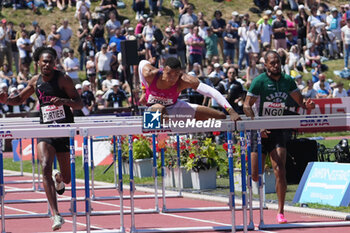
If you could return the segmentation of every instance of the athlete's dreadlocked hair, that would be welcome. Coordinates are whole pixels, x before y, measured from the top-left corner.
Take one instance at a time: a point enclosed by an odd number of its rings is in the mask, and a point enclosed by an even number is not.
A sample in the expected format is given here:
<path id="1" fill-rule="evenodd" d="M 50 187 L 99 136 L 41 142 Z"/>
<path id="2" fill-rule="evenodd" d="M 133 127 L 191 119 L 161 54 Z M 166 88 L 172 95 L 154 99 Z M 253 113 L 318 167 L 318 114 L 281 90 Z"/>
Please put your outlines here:
<path id="1" fill-rule="evenodd" d="M 178 59 L 173 57 L 169 57 L 168 60 L 167 58 L 164 64 L 164 66 L 168 66 L 172 69 L 176 69 L 181 68 L 181 63 Z"/>
<path id="2" fill-rule="evenodd" d="M 53 56 L 54 60 L 58 57 L 57 56 L 56 50 L 51 47 L 50 47 L 43 46 L 38 48 L 34 51 L 33 56 L 33 58 L 35 62 L 38 62 L 39 61 L 41 56 L 43 53 L 47 53 Z"/>

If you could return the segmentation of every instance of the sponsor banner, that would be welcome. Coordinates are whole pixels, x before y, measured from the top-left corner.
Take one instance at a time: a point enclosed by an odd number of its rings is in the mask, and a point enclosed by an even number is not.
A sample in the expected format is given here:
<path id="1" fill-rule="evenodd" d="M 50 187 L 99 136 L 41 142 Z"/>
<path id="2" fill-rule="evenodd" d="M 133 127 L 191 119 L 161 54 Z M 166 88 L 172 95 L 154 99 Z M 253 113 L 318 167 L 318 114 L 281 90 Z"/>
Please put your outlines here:
<path id="1" fill-rule="evenodd" d="M 301 180 L 294 198 L 292 203 L 314 203 L 325 204 L 335 206 L 348 206 L 350 202 L 349 195 L 350 197 L 350 164 L 343 163 L 323 162 L 310 162 L 306 168 Z"/>

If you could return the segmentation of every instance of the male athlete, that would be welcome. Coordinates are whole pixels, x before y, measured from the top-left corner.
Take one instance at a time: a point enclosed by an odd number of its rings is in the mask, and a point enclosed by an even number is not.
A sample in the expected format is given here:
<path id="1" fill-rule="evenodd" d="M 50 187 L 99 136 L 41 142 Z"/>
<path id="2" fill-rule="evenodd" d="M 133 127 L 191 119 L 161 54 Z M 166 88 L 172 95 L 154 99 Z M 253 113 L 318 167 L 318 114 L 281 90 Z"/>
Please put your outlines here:
<path id="1" fill-rule="evenodd" d="M 46 47 L 39 47 L 33 54 L 34 61 L 38 63 L 41 73 L 33 77 L 25 88 L 16 96 L 10 96 L 9 98 L 5 92 L 0 93 L 0 102 L 10 105 L 20 105 L 35 92 L 39 100 L 40 106 L 40 123 L 44 124 L 53 123 L 70 123 L 74 122 L 73 114 L 70 108 L 75 109 L 81 109 L 83 104 L 74 86 L 72 79 L 61 72 L 54 69 L 55 62 L 57 55 L 54 49 Z M 60 229 L 64 221 L 58 210 L 56 192 L 63 195 L 64 189 L 64 183 L 67 184 L 71 181 L 70 167 L 69 138 L 37 138 L 37 144 L 38 154 L 42 166 L 43 174 L 43 183 L 47 198 L 51 208 L 53 217 L 53 223 L 52 228 L 54 231 Z M 52 166 L 55 155 L 56 155 L 59 163 L 61 172 L 56 170 L 52 171 Z"/>
<path id="2" fill-rule="evenodd" d="M 225 97 L 220 94 L 217 90 L 205 84 L 200 82 L 198 78 L 182 73 L 180 60 L 170 57 L 165 62 L 164 69 L 159 69 L 154 67 L 146 60 L 141 61 L 139 65 L 139 76 L 145 89 L 145 97 L 147 105 L 153 110 L 158 110 L 164 114 L 168 114 L 170 116 L 184 115 L 190 118 L 194 118 L 198 120 L 206 120 L 210 118 L 221 119 L 225 119 L 226 117 L 224 113 L 208 107 L 189 103 L 182 100 L 178 100 L 178 97 L 183 90 L 191 88 L 203 95 L 214 98 L 230 115 L 231 120 L 235 121 L 240 120 L 240 116 L 236 113 Z"/>
<path id="3" fill-rule="evenodd" d="M 259 116 L 282 116 L 286 100 L 289 95 L 296 101 L 299 106 L 305 109 L 313 109 L 315 106 L 313 102 L 309 99 L 305 102 L 303 102 L 303 98 L 293 79 L 289 76 L 281 72 L 281 61 L 277 52 L 270 50 L 265 55 L 265 63 L 266 71 L 254 79 L 250 87 L 244 104 L 244 112 L 249 117 L 254 118 L 254 114 L 252 107 L 257 100 L 260 99 L 259 108 Z M 279 129 L 275 130 L 262 130 L 262 164 L 265 164 L 266 153 L 269 153 L 276 178 L 276 190 L 278 198 L 278 210 L 277 221 L 280 223 L 286 223 L 287 221 L 284 216 L 284 204 L 287 185 L 286 178 L 286 171 L 285 167 L 286 159 L 286 143 L 288 139 L 288 130 Z M 257 131 L 252 131 L 252 177 L 254 181 L 258 181 L 258 165 L 257 142 Z"/>

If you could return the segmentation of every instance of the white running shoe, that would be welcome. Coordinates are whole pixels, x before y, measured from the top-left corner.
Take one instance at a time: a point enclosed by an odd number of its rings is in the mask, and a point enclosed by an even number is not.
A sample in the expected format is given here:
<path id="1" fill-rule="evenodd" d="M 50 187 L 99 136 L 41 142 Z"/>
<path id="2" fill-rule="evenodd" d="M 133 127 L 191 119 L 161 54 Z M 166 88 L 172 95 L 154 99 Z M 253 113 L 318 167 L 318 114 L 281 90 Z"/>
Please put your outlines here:
<path id="1" fill-rule="evenodd" d="M 55 169 L 55 170 L 52 171 L 52 179 L 53 179 L 56 191 L 59 195 L 62 195 L 65 191 L 65 185 L 63 181 L 62 181 L 59 183 L 57 182 L 56 177 L 57 175 L 61 175 L 60 171 L 59 171 Z"/>
<path id="2" fill-rule="evenodd" d="M 55 231 L 61 229 L 61 228 L 64 223 L 65 222 L 63 217 L 59 215 L 56 215 L 52 217 L 53 221 L 52 230 Z"/>

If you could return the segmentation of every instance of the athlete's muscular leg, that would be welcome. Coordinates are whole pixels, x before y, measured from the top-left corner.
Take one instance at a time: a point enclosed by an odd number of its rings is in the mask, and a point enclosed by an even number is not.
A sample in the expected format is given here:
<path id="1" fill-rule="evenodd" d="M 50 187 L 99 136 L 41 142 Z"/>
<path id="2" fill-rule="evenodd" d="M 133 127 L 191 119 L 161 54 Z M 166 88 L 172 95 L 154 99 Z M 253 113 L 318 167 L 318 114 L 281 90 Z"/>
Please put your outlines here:
<path id="1" fill-rule="evenodd" d="M 53 146 L 43 141 L 37 145 L 37 147 L 39 159 L 41 163 L 43 176 L 43 184 L 46 195 L 53 214 L 53 215 L 57 215 L 59 213 L 57 205 L 56 189 L 55 189 L 53 180 L 52 179 L 52 166 L 54 158 L 56 151 Z"/>
<path id="2" fill-rule="evenodd" d="M 286 171 L 285 167 L 286 161 L 286 148 L 280 147 L 275 148 L 270 154 L 271 161 L 274 172 L 276 179 L 276 190 L 278 198 L 278 212 L 283 214 L 284 212 L 284 205 L 287 186 L 286 175 Z"/>
<path id="3" fill-rule="evenodd" d="M 251 152 L 251 162 L 252 170 L 251 168 L 252 174 L 252 180 L 256 182 L 260 181 L 259 180 L 259 175 L 258 164 L 258 153 L 256 152 Z M 266 155 L 264 154 L 262 154 L 262 174 L 264 171 Z"/>
<path id="4" fill-rule="evenodd" d="M 226 119 L 226 115 L 224 113 L 209 107 L 199 105 L 196 109 L 195 116 L 196 120 L 206 120 L 210 118 L 219 119 Z"/>
<path id="5" fill-rule="evenodd" d="M 70 161 L 70 153 L 68 152 L 59 152 L 58 154 L 57 152 L 57 157 L 59 164 L 61 174 L 62 178 L 62 180 L 65 184 L 69 184 L 71 182 L 71 178 Z M 57 181 L 59 181 L 58 179 Z"/>

